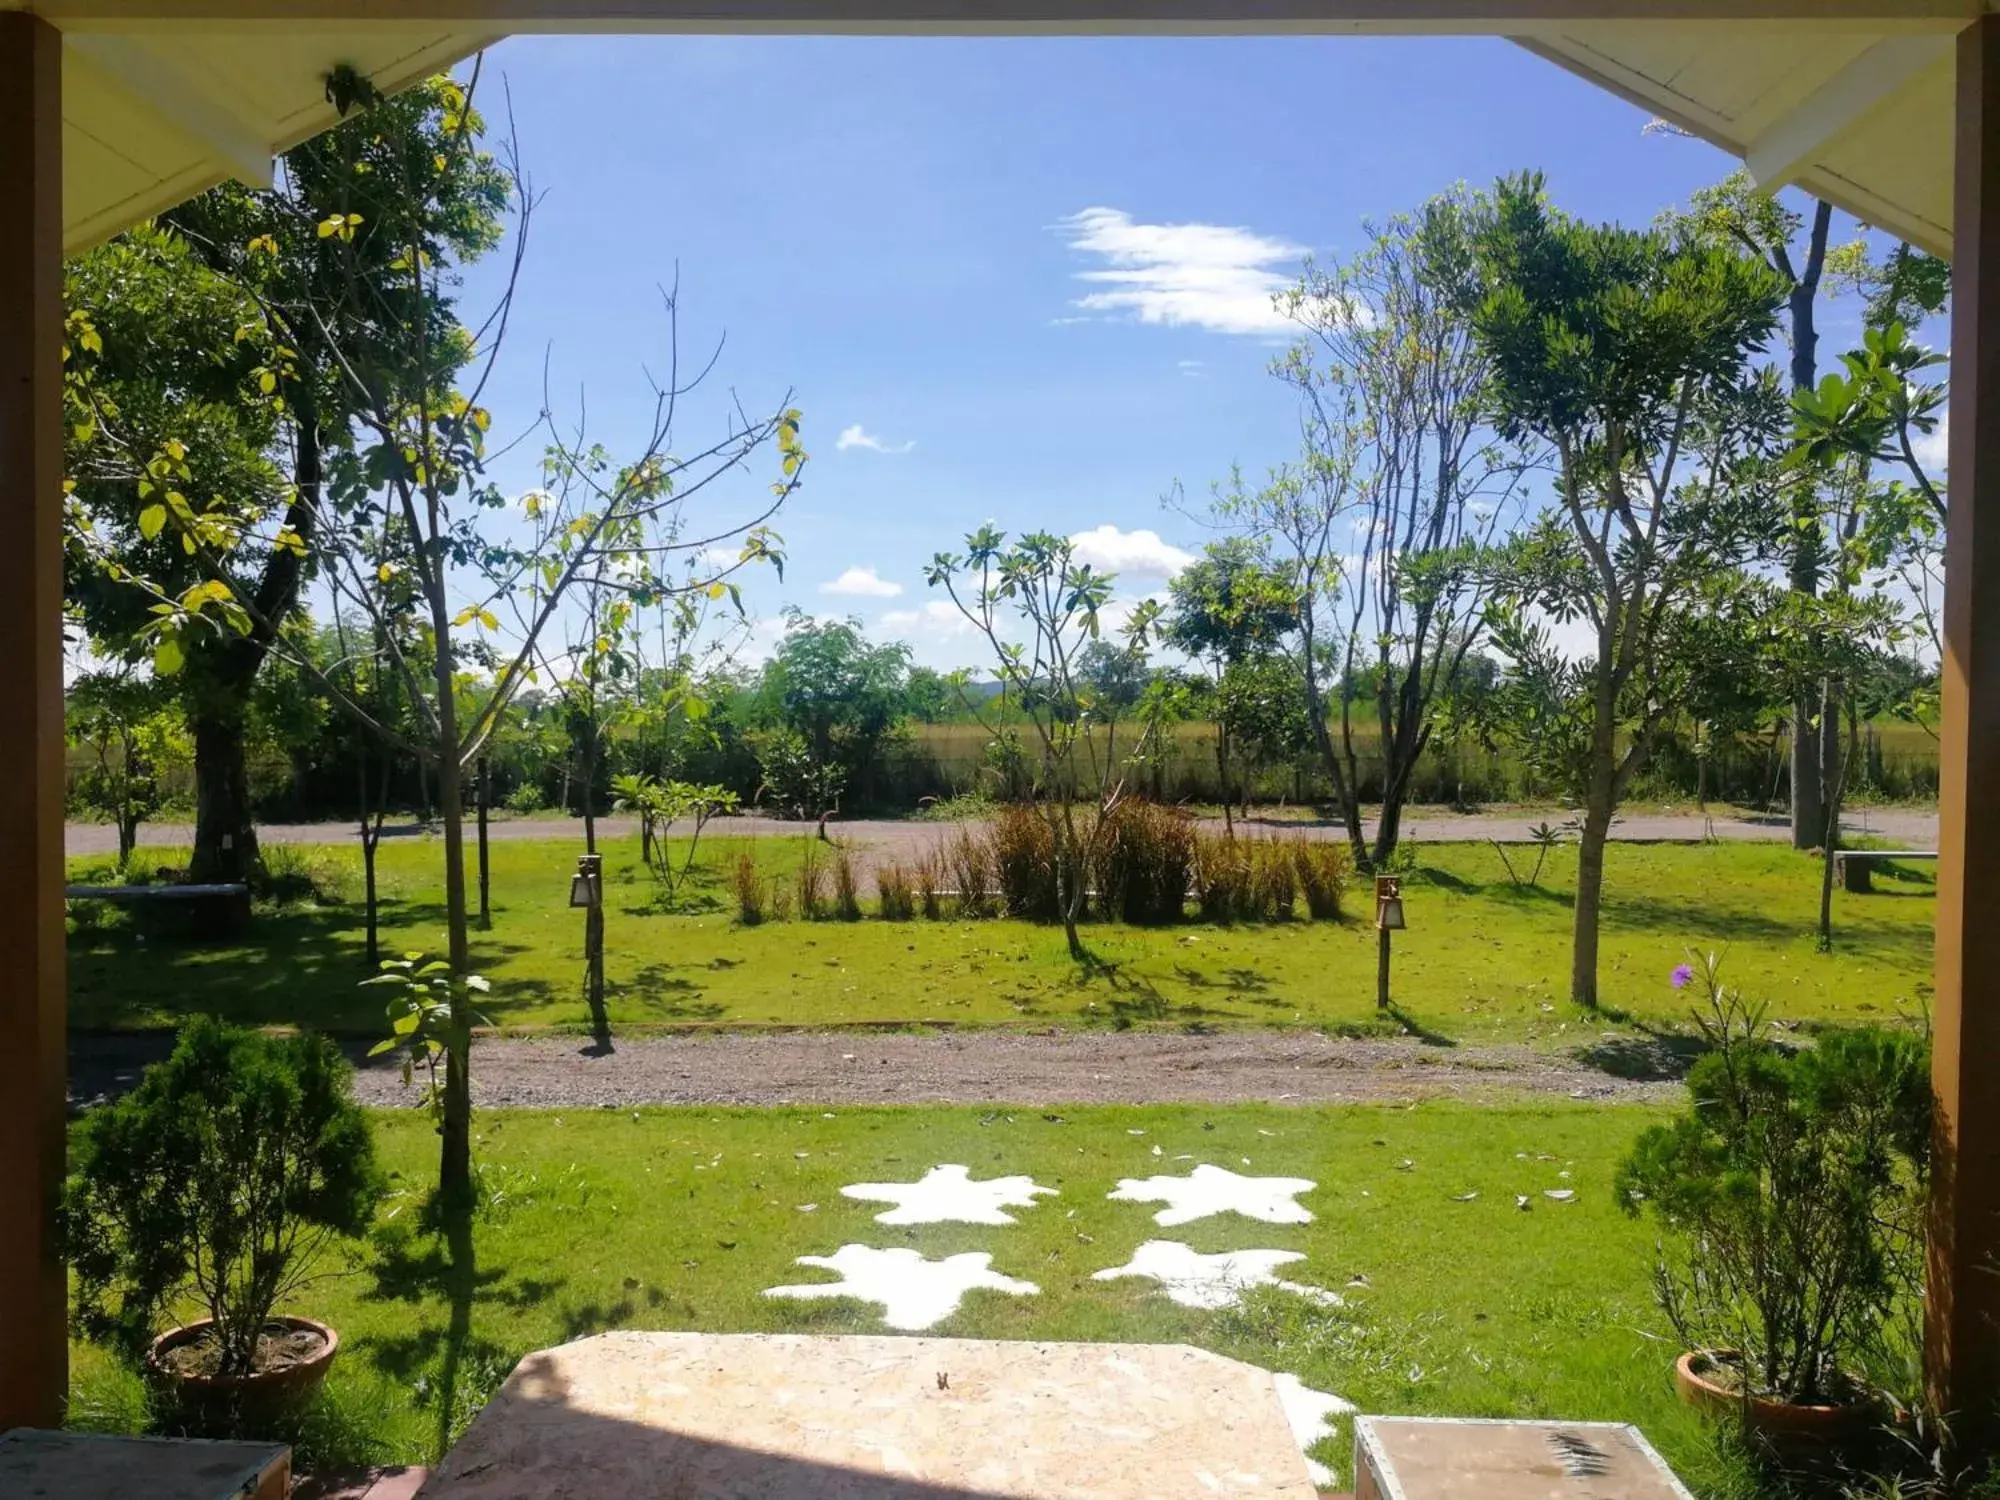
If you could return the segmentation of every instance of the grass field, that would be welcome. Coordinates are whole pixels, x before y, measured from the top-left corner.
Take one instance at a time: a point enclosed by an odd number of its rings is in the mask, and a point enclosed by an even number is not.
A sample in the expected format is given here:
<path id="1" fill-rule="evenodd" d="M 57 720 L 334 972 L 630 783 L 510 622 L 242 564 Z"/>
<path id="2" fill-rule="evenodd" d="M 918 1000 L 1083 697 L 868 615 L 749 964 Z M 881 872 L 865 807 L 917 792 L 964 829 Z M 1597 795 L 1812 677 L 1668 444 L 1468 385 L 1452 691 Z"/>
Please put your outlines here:
<path id="1" fill-rule="evenodd" d="M 1366 1032 L 1384 1029 L 1374 1006 L 1375 931 L 1365 921 L 1145 928 L 1093 923 L 1086 938 L 1105 966 L 1085 974 L 1066 958 L 1060 930 L 1018 921 L 879 921 L 785 921 L 747 928 L 735 920 L 719 876 L 745 848 L 775 872 L 799 858 L 796 842 L 766 838 L 716 843 L 689 910 L 663 911 L 630 843 L 608 850 L 607 977 L 613 1028 L 717 1025 L 1316 1026 Z M 1882 880 L 1875 896 L 1836 896 L 1836 951 L 1814 952 L 1818 865 L 1777 845 L 1614 845 L 1609 858 L 1601 985 L 1607 1010 L 1641 1022 L 1675 1021 L 1686 1008 L 1665 978 L 1690 947 L 1724 951 L 1729 977 L 1787 1021 L 1886 1019 L 1922 1004 L 1929 987 L 1933 900 L 1929 874 Z M 197 1009 L 256 1024 L 294 1023 L 357 1035 L 381 1030 L 380 991 L 365 990 L 355 849 L 284 850 L 283 857 L 344 898 L 262 912 L 252 942 L 213 945 L 174 942 L 125 915 L 79 906 L 71 928 L 71 1019 L 80 1027 L 162 1027 Z M 1523 1040 L 1555 1047 L 1597 1037 L 1603 1018 L 1583 1016 L 1566 1002 L 1574 851 L 1557 852 L 1535 889 L 1513 886 L 1491 847 L 1425 845 L 1404 882 L 1409 929 L 1396 938 L 1394 993 L 1410 1024 L 1443 1040 Z M 568 841 L 498 841 L 492 846 L 493 929 L 474 934 L 475 965 L 494 985 L 485 1009 L 500 1027 L 582 1027 L 581 919 L 565 903 L 576 848 Z M 443 951 L 438 843 L 415 839 L 383 845 L 386 949 Z M 73 877 L 104 878 L 106 861 L 72 861 Z"/>
<path id="2" fill-rule="evenodd" d="M 872 1304 L 768 1300 L 763 1288 L 823 1277 L 792 1262 L 851 1242 L 941 1254 L 988 1250 L 996 1271 L 1037 1284 L 1036 1297 L 976 1292 L 935 1333 L 979 1337 L 1192 1342 L 1299 1376 L 1370 1411 L 1624 1419 L 1639 1422 L 1701 1496 L 1748 1494 L 1742 1468 L 1672 1397 L 1666 1342 L 1648 1288 L 1653 1231 L 1615 1208 L 1609 1188 L 1618 1159 L 1655 1113 L 1630 1107 L 1429 1105 L 1410 1108 L 1170 1108 L 995 1112 L 981 1109 L 485 1112 L 475 1122 L 486 1203 L 472 1229 L 473 1264 L 454 1267 L 443 1243 L 418 1227 L 421 1197 L 435 1173 L 435 1139 L 415 1112 L 375 1115 L 378 1140 L 399 1187 L 373 1242 L 308 1290 L 298 1309 L 335 1323 L 344 1338 L 326 1420 L 307 1433 L 303 1459 L 429 1460 L 451 1440 L 523 1353 L 605 1328 L 882 1332 Z M 1205 1253 L 1254 1247 L 1305 1251 L 1282 1275 L 1341 1292 L 1344 1308 L 1316 1308 L 1285 1292 L 1254 1293 L 1241 1311 L 1199 1312 L 1172 1305 L 1141 1280 L 1092 1281 L 1148 1239 L 1180 1240 Z M 1148 1205 L 1105 1201 L 1119 1178 L 1187 1173 L 1195 1162 L 1314 1180 L 1311 1225 L 1276 1226 L 1229 1215 L 1162 1230 Z M 978 1178 L 1021 1172 L 1060 1190 L 1000 1229 L 948 1224 L 893 1229 L 872 1222 L 884 1206 L 843 1199 L 843 1183 L 914 1180 L 933 1164 L 957 1162 Z M 122 1429 L 141 1422 L 137 1382 L 101 1350 L 77 1348 L 74 1421 Z M 1338 1470 L 1348 1465 L 1345 1438 L 1321 1450 Z"/>

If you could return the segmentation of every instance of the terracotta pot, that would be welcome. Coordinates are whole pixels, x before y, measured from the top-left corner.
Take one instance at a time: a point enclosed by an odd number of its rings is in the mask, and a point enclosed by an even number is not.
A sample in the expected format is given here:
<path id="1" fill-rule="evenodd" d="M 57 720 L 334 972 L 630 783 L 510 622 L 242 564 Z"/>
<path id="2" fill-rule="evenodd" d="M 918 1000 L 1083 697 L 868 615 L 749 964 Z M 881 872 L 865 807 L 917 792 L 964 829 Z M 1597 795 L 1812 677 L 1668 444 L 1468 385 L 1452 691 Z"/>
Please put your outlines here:
<path id="1" fill-rule="evenodd" d="M 1754 1395 L 1747 1397 L 1714 1375 L 1718 1366 L 1735 1358 L 1735 1350 L 1685 1352 L 1675 1363 L 1675 1388 L 1685 1403 L 1714 1415 L 1740 1417 L 1751 1432 L 1775 1446 L 1790 1449 L 1844 1446 L 1856 1440 L 1873 1425 L 1878 1412 L 1868 1399 L 1835 1403 L 1795 1403 Z"/>
<path id="2" fill-rule="evenodd" d="M 313 1356 L 282 1368 L 232 1376 L 189 1374 L 176 1369 L 167 1357 L 170 1352 L 202 1338 L 214 1322 L 206 1317 L 158 1336 L 149 1347 L 145 1362 L 147 1374 L 155 1387 L 173 1401 L 182 1419 L 195 1430 L 232 1431 L 257 1428 L 278 1420 L 308 1403 L 321 1387 L 340 1345 L 335 1329 L 310 1319 L 286 1316 L 272 1318 L 265 1327 L 316 1333 L 323 1343 Z"/>

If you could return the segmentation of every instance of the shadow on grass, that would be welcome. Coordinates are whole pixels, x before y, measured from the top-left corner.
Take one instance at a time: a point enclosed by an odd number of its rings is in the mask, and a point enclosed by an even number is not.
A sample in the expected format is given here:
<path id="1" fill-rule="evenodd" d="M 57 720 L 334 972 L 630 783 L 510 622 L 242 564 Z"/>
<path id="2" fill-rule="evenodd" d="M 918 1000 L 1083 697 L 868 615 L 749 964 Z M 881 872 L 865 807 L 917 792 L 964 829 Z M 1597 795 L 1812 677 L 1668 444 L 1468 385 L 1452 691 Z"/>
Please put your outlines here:
<path id="1" fill-rule="evenodd" d="M 295 1025 L 343 1035 L 379 1035 L 384 1028 L 381 992 L 360 987 L 371 976 L 359 914 L 347 907 L 292 907 L 259 911 L 246 937 L 236 941 L 195 941 L 170 928 L 164 935 L 127 919 L 72 921 L 69 933 L 70 1021 L 79 1028 L 151 1026 L 199 1011 L 247 1025 Z M 386 899 L 379 906 L 385 932 L 444 925 L 443 904 Z M 526 944 L 497 942 L 482 932 L 474 948 L 479 968 L 532 950 Z M 547 985 L 531 980 L 508 981 L 508 1003 L 545 1002 Z"/>
<path id="2" fill-rule="evenodd" d="M 408 1334 L 372 1340 L 366 1348 L 377 1371 L 410 1387 L 417 1406 L 433 1416 L 433 1457 L 445 1453 L 510 1372 L 517 1354 L 474 1333 L 475 1307 L 484 1302 L 517 1310 L 544 1301 L 559 1292 L 562 1282 L 530 1278 L 507 1287 L 504 1269 L 479 1267 L 475 1234 L 477 1202 L 432 1199 L 418 1234 L 377 1237 L 376 1285 L 366 1296 L 371 1300 L 399 1301 L 418 1307 L 441 1298 L 446 1306 L 445 1324 L 420 1326 Z"/>
<path id="3" fill-rule="evenodd" d="M 1397 1002 L 1392 1001 L 1382 1012 L 1402 1027 L 1405 1032 L 1414 1037 L 1424 1046 L 1440 1048 L 1455 1048 L 1458 1044 L 1454 1038 L 1430 1028 Z"/>
<path id="4" fill-rule="evenodd" d="M 646 1008 L 646 1019 L 696 1020 L 717 1020 L 726 1014 L 728 1007 L 718 1002 L 702 999 L 704 987 L 695 980 L 674 972 L 674 966 L 666 963 L 653 963 L 644 966 L 628 981 L 620 986 L 623 999 L 638 1002 Z"/>

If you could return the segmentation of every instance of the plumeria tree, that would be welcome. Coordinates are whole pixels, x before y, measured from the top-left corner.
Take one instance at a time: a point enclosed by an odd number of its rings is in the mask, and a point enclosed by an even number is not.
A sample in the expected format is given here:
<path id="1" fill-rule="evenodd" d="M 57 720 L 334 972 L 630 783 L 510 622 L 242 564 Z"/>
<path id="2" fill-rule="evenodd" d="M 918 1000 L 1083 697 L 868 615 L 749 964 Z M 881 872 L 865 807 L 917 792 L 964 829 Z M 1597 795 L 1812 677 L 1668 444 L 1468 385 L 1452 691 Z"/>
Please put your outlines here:
<path id="1" fill-rule="evenodd" d="M 1029 533 L 1010 545 L 1005 534 L 989 525 L 966 537 L 964 553 L 938 553 L 926 571 L 927 583 L 942 590 L 989 648 L 1002 692 L 996 707 L 1018 712 L 1033 735 L 1031 794 L 1048 827 L 1054 852 L 1057 904 L 1071 958 L 1083 964 L 1092 959 L 1077 930 L 1088 897 L 1088 875 L 1126 788 L 1121 764 L 1112 763 L 1110 741 L 1091 732 L 1104 718 L 1085 670 L 1087 648 L 1101 637 L 1115 578 L 1077 559 L 1071 541 L 1048 532 Z M 1122 633 L 1126 652 L 1141 655 L 1158 624 L 1159 604 L 1145 600 L 1130 612 Z M 1078 816 L 1087 788 L 1095 800 L 1090 815 Z"/>

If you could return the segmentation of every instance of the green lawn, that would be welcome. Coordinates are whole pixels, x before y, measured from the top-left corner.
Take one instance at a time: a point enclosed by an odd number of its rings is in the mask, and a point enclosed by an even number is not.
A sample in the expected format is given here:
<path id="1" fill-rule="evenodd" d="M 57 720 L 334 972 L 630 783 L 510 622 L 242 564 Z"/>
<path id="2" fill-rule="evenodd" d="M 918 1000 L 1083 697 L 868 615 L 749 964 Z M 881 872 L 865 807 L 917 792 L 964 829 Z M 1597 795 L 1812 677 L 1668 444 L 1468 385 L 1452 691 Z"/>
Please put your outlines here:
<path id="1" fill-rule="evenodd" d="M 690 911 L 663 911 L 630 843 L 608 850 L 607 976 L 613 1026 L 627 1030 L 691 1024 L 1303 1025 L 1374 1030 L 1375 931 L 1365 921 L 1142 929 L 1096 923 L 1087 939 L 1107 968 L 1084 975 L 1065 956 L 1060 931 L 1017 921 L 890 922 L 867 920 L 738 924 L 719 874 L 747 847 L 773 871 L 797 860 L 798 843 L 771 838 L 716 843 Z M 1836 952 L 1814 952 L 1818 865 L 1778 845 L 1615 845 L 1610 854 L 1602 966 L 1604 1004 L 1637 1020 L 1674 1020 L 1685 1008 L 1665 978 L 1690 947 L 1724 950 L 1730 977 L 1790 1021 L 1890 1018 L 1928 995 L 1934 901 L 1927 872 L 1879 881 L 1875 896 L 1836 895 Z M 180 944 L 101 907 L 71 919 L 72 1021 L 85 1027 L 159 1027 L 196 1008 L 255 1023 L 295 1023 L 362 1035 L 381 1029 L 379 991 L 364 990 L 355 849 L 284 851 L 348 899 L 261 913 L 254 942 L 231 945 Z M 1595 1037 L 1603 1024 L 1566 1003 L 1573 850 L 1552 856 L 1537 889 L 1513 886 L 1489 846 L 1431 844 L 1404 880 L 1409 929 L 1397 937 L 1394 991 L 1412 1025 L 1455 1040 L 1526 1040 L 1553 1047 Z M 494 927 L 474 936 L 476 966 L 493 982 L 489 1016 L 502 1027 L 581 1026 L 581 919 L 564 905 L 576 847 L 554 839 L 493 844 Z M 444 942 L 437 842 L 413 839 L 385 844 L 382 859 L 387 947 L 441 952 Z M 72 861 L 72 875 L 103 877 L 102 861 Z"/>
<path id="2" fill-rule="evenodd" d="M 373 1245 L 355 1247 L 349 1267 L 309 1289 L 299 1307 L 337 1325 L 344 1347 L 330 1386 L 330 1420 L 308 1434 L 306 1457 L 428 1460 L 458 1431 L 523 1352 L 607 1328 L 881 1332 L 872 1305 L 768 1300 L 762 1288 L 822 1278 L 792 1261 L 851 1243 L 914 1247 L 929 1257 L 970 1250 L 991 1251 L 996 1271 L 1038 1284 L 1038 1297 L 976 1292 L 935 1332 L 966 1337 L 1189 1341 L 1285 1371 L 1379 1412 L 1625 1419 L 1639 1422 L 1701 1495 L 1742 1495 L 1742 1471 L 1671 1395 L 1670 1355 L 1647 1285 L 1653 1231 L 1616 1210 L 1609 1190 L 1617 1161 L 1653 1111 L 1563 1104 L 1535 1107 L 1158 1108 L 847 1110 L 485 1112 L 475 1122 L 486 1203 L 473 1228 L 474 1267 L 454 1271 L 444 1245 L 417 1227 L 422 1196 L 435 1174 L 435 1138 L 414 1111 L 377 1114 L 378 1139 L 399 1187 Z M 1241 1312 L 1179 1309 L 1136 1280 L 1092 1281 L 1151 1238 L 1183 1241 L 1204 1253 L 1256 1247 L 1307 1252 L 1281 1275 L 1341 1291 L 1346 1307 L 1319 1310 L 1284 1292 L 1257 1293 Z M 884 1227 L 871 1218 L 885 1207 L 842 1199 L 843 1183 L 914 1180 L 935 1163 L 964 1163 L 976 1178 L 1025 1172 L 1062 1195 L 1017 1211 L 1015 1227 Z M 1300 1201 L 1317 1216 L 1309 1226 L 1277 1226 L 1229 1216 L 1162 1230 L 1148 1205 L 1105 1201 L 1119 1178 L 1188 1173 L 1196 1162 L 1318 1182 Z M 135 1423 L 136 1383 L 99 1350 L 77 1349 L 74 1421 L 113 1428 Z M 1322 1451 L 1344 1472 L 1345 1440 Z"/>

